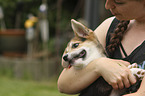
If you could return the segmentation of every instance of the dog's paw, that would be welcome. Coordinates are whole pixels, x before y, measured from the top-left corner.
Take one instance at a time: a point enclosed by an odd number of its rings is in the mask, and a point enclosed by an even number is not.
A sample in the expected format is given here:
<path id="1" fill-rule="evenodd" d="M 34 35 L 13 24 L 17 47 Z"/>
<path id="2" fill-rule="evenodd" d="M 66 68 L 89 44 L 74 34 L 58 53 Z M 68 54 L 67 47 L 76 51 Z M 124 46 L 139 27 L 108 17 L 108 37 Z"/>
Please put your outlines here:
<path id="1" fill-rule="evenodd" d="M 135 68 L 139 68 L 137 64 L 138 63 L 134 63 L 128 66 L 129 69 Z"/>
<path id="2" fill-rule="evenodd" d="M 138 80 L 142 80 L 145 75 L 145 70 L 144 69 L 136 68 L 132 68 L 130 69 L 132 73 Z"/>

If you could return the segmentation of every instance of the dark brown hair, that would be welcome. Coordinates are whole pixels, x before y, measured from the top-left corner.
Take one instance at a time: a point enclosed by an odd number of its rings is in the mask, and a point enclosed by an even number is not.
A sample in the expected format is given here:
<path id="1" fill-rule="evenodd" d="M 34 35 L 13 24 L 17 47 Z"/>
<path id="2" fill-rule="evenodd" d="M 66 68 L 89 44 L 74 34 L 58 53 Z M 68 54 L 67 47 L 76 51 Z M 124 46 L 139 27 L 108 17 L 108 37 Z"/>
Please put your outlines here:
<path id="1" fill-rule="evenodd" d="M 112 32 L 111 37 L 109 45 L 107 47 L 108 50 L 112 55 L 115 50 L 117 46 L 118 47 L 120 44 L 126 31 L 128 27 L 128 25 L 130 21 L 123 21 L 125 20 L 121 21 L 120 22 L 117 26 L 113 33 Z"/>

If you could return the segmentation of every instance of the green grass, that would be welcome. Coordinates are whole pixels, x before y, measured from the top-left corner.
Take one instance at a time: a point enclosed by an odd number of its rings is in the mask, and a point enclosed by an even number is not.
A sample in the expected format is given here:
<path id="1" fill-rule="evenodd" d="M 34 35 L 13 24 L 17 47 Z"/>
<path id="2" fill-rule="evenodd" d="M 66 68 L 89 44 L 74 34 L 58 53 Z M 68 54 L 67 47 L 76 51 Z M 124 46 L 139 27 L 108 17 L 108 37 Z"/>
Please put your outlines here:
<path id="1" fill-rule="evenodd" d="M 54 81 L 43 82 L 29 81 L 28 81 L 13 79 L 6 78 L 4 77 L 0 77 L 0 96 L 78 96 L 76 95 L 70 95 L 62 94 L 58 92 L 56 83 L 55 79 Z"/>

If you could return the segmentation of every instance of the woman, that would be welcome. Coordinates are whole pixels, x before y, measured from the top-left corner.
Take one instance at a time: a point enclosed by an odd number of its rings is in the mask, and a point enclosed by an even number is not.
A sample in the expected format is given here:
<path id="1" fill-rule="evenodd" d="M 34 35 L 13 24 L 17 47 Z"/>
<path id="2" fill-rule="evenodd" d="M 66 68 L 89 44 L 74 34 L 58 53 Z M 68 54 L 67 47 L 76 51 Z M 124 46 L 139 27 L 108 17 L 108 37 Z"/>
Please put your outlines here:
<path id="1" fill-rule="evenodd" d="M 110 10 L 115 17 L 112 17 L 106 20 L 95 30 L 95 34 L 96 34 L 100 42 L 106 50 L 110 58 L 101 58 L 97 59 L 92 62 L 85 68 L 81 70 L 75 70 L 72 68 L 63 70 L 58 80 L 58 87 L 60 91 L 61 92 L 69 94 L 74 94 L 79 92 L 83 89 L 87 87 L 98 78 L 101 76 L 115 89 L 123 89 L 124 87 L 128 88 L 129 87 L 136 82 L 135 78 L 127 67 L 130 63 L 131 64 L 135 62 L 138 63 L 140 67 L 144 68 L 145 60 L 145 0 L 106 0 L 105 8 Z M 138 91 L 134 93 L 125 95 L 123 96 L 145 96 L 145 78 L 144 78 Z"/>

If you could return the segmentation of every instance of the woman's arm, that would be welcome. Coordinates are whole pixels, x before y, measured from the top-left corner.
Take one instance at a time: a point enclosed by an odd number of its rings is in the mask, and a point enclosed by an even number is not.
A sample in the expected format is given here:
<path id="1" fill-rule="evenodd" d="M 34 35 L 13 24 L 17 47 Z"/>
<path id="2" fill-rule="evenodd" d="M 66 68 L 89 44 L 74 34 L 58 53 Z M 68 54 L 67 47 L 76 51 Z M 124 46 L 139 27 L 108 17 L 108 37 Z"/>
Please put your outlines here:
<path id="1" fill-rule="evenodd" d="M 141 85 L 138 91 L 134 93 L 125 95 L 122 96 L 145 96 L 145 76 L 142 81 Z"/>
<path id="2" fill-rule="evenodd" d="M 115 89 L 121 88 L 120 89 L 124 88 L 124 86 L 128 88 L 130 85 L 130 83 L 133 84 L 136 82 L 135 77 L 131 74 L 130 70 L 125 66 L 128 66 L 129 64 L 128 62 L 120 60 L 116 60 L 102 57 L 103 58 L 99 58 L 93 61 L 86 67 L 80 70 L 75 70 L 72 66 L 70 69 L 66 69 L 66 67 L 62 72 L 58 80 L 58 88 L 60 92 L 68 94 L 74 94 L 78 93 L 82 90 L 87 87 L 92 83 L 100 76 L 101 76 Z"/>
<path id="3" fill-rule="evenodd" d="M 75 94 L 80 92 L 80 91 L 88 86 L 96 80 L 100 75 L 99 73 L 96 73 L 96 70 L 94 66 L 96 66 L 95 63 L 92 63 L 90 64 L 86 67 L 80 70 L 76 70 L 72 67 L 69 69 L 66 68 L 64 69 L 59 77 L 58 82 L 58 88 L 60 92 L 68 94 Z"/>

